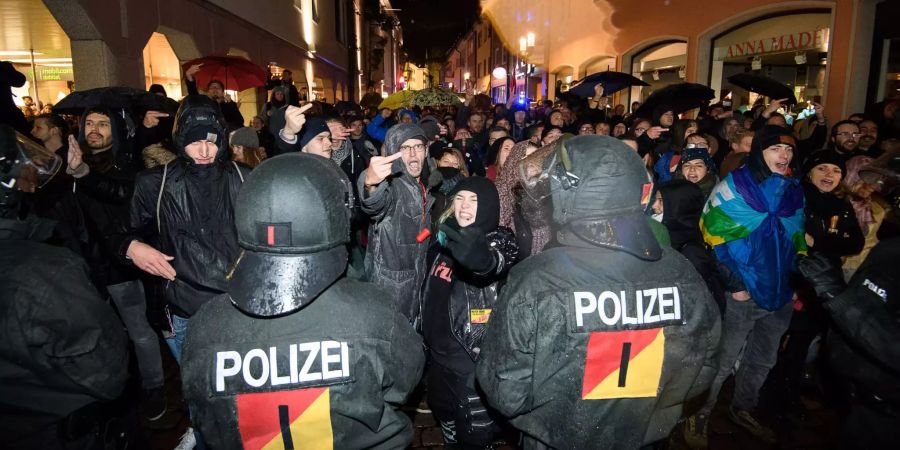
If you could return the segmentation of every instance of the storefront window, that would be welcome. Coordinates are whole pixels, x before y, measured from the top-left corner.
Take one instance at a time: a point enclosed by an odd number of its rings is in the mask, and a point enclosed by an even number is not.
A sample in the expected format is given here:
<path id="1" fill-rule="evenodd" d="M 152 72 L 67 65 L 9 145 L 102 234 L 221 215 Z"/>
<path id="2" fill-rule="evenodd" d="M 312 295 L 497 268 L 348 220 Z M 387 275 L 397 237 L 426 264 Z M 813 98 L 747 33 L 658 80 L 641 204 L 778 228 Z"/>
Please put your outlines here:
<path id="1" fill-rule="evenodd" d="M 717 92 L 717 98 L 731 93 L 733 105 L 746 110 L 758 100 L 760 96 L 732 85 L 727 81 L 728 77 L 740 73 L 751 72 L 772 78 L 792 88 L 800 106 L 808 101 L 820 101 L 825 91 L 825 78 L 830 36 L 831 13 L 805 13 L 784 15 L 755 21 L 732 30 L 714 39 L 710 86 Z"/>
<path id="2" fill-rule="evenodd" d="M 650 86 L 638 87 L 633 87 L 631 91 L 631 101 L 642 101 L 653 92 L 669 85 L 683 82 L 685 77 L 685 68 L 687 61 L 687 44 L 683 42 L 670 42 L 657 45 L 635 55 L 632 61 L 632 75 L 646 82 Z"/>
<path id="3" fill-rule="evenodd" d="M 143 51 L 144 72 L 145 80 L 145 88 L 149 89 L 150 85 L 157 84 L 163 86 L 168 97 L 179 100 L 183 97 L 181 78 L 181 69 L 178 59 L 167 38 L 161 33 L 153 32 Z"/>

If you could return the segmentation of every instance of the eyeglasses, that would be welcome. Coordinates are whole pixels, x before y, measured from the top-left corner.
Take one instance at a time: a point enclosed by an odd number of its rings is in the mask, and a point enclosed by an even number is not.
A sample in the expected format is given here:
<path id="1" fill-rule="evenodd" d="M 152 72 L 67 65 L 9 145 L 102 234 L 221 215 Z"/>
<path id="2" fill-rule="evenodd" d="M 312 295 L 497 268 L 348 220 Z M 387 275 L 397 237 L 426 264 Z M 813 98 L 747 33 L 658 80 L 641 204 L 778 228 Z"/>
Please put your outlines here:
<path id="1" fill-rule="evenodd" d="M 837 134 L 836 132 L 836 136 L 846 137 L 850 137 L 851 136 L 855 138 L 861 137 L 861 133 L 842 132 L 838 132 Z"/>
<path id="2" fill-rule="evenodd" d="M 399 149 L 402 153 L 411 154 L 414 152 L 419 153 L 424 152 L 426 145 L 419 143 L 421 144 L 415 144 L 411 146 L 407 145 L 400 146 Z"/>
<path id="3" fill-rule="evenodd" d="M 646 128 L 640 127 L 642 128 L 637 128 L 633 131 L 637 132 L 641 132 L 639 133 L 645 132 L 649 129 L 647 128 Z"/>

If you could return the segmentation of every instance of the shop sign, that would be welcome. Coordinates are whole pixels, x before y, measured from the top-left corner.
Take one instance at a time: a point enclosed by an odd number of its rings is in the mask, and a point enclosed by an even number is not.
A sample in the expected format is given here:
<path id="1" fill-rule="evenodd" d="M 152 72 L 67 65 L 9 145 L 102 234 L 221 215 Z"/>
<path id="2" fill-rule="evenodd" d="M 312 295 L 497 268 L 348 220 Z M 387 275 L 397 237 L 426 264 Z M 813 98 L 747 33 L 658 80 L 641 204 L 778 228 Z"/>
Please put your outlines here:
<path id="1" fill-rule="evenodd" d="M 724 58 L 730 58 L 746 56 L 753 56 L 762 54 L 813 49 L 827 49 L 829 41 L 829 28 L 816 29 L 818 30 L 797 32 L 774 37 L 743 41 L 729 45 Z"/>
<path id="2" fill-rule="evenodd" d="M 46 67 L 38 66 L 38 81 L 69 81 L 73 80 L 73 67 Z"/>

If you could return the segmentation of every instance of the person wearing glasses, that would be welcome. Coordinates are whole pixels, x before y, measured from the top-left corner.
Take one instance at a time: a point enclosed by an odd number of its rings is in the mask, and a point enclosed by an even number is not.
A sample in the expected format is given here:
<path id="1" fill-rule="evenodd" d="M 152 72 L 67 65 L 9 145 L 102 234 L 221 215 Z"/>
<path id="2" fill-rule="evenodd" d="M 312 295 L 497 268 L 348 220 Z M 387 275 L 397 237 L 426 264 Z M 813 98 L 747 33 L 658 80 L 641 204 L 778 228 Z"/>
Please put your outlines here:
<path id="1" fill-rule="evenodd" d="M 848 120 L 844 120 L 837 123 L 832 127 L 831 140 L 834 150 L 842 159 L 845 164 L 851 157 L 855 156 L 859 146 L 860 130 L 859 125 L 854 122 Z"/>
<path id="2" fill-rule="evenodd" d="M 431 209 L 435 201 L 421 180 L 428 180 L 426 144 L 428 140 L 423 129 L 413 123 L 402 123 L 393 126 L 386 132 L 383 149 L 383 156 L 372 156 L 367 168 L 357 179 L 361 210 L 370 217 L 367 251 L 364 264 L 366 280 L 386 288 L 393 296 L 392 301 L 396 310 L 403 314 L 412 322 L 418 314 L 420 304 L 418 294 L 426 275 L 426 255 L 430 242 Z"/>

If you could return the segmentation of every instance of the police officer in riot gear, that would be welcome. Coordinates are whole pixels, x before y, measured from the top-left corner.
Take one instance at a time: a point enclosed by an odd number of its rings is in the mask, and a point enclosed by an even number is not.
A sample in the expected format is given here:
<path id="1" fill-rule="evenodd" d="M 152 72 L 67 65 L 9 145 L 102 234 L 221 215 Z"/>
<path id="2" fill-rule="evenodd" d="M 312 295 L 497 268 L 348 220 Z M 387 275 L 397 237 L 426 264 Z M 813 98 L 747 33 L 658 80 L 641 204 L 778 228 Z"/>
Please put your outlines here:
<path id="1" fill-rule="evenodd" d="M 424 362 L 421 340 L 405 318 L 378 299 L 387 295 L 375 286 L 342 277 L 347 265 L 346 244 L 350 237 L 350 214 L 353 203 L 352 184 L 332 161 L 314 155 L 293 153 L 268 159 L 251 173 L 239 195 L 234 213 L 241 251 L 227 276 L 228 292 L 206 303 L 192 318 L 183 356 L 183 389 L 195 424 L 211 448 L 260 448 L 269 444 L 284 448 L 406 448 L 413 438 L 413 427 L 408 417 L 398 410 L 419 380 Z"/>
<path id="2" fill-rule="evenodd" d="M 643 214 L 652 190 L 652 180 L 638 155 L 615 138 L 589 135 L 560 140 L 523 160 L 514 170 L 519 170 L 524 188 L 535 199 L 551 197 L 556 236 L 560 246 L 531 257 L 513 267 L 490 320 L 477 367 L 477 378 L 489 403 L 525 434 L 525 448 L 636 448 L 666 438 L 682 414 L 684 400 L 703 393 L 714 375 L 713 357 L 718 343 L 720 322 L 717 307 L 700 276 L 682 255 L 657 243 Z"/>
<path id="3" fill-rule="evenodd" d="M 127 340 L 121 323 L 112 308 L 104 301 L 91 283 L 86 262 L 68 249 L 43 244 L 53 231 L 53 223 L 23 213 L 23 196 L 47 184 L 62 169 L 59 157 L 4 125 L 0 129 L 0 294 L 0 396 L 0 433 L 3 449 L 92 449 L 101 447 L 114 409 L 104 403 L 121 395 L 128 376 L 128 357 Z"/>

